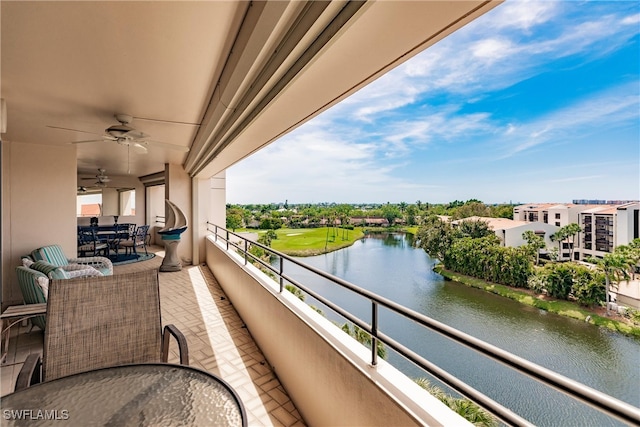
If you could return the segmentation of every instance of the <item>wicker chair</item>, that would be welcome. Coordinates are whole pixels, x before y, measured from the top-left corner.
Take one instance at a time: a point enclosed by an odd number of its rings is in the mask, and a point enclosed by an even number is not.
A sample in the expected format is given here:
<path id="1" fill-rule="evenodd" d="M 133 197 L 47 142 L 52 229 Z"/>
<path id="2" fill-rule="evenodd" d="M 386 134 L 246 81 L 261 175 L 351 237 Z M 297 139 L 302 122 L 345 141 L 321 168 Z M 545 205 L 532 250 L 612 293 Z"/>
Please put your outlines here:
<path id="1" fill-rule="evenodd" d="M 43 356 L 34 353 L 28 357 L 17 378 L 16 391 L 41 381 L 47 381 L 80 372 L 113 366 L 138 363 L 167 362 L 169 350 L 169 335 L 173 335 L 178 343 L 181 364 L 189 364 L 187 343 L 182 333 L 174 325 L 167 325 L 162 329 L 159 291 L 158 270 L 154 269 L 120 275 L 50 281 L 47 305 L 47 323 L 44 338 Z"/>

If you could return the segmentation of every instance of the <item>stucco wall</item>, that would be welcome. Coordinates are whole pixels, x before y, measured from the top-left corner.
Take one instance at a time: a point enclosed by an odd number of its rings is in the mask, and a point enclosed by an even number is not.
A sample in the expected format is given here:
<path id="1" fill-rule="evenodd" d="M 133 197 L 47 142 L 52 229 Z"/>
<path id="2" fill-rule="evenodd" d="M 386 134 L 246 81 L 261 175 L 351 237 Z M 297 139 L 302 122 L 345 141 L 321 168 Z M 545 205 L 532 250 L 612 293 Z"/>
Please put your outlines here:
<path id="1" fill-rule="evenodd" d="M 445 425 L 458 426 L 471 425 L 383 360 L 375 368 L 369 364 L 370 351 L 345 334 L 341 330 L 287 291 L 279 294 L 275 282 L 251 266 L 243 268 L 243 260 L 236 254 L 227 251 L 207 237 L 207 264 L 237 311 L 308 425 L 329 426 L 376 426 Z"/>
<path id="2" fill-rule="evenodd" d="M 20 257 L 41 246 L 52 244 L 60 244 L 68 257 L 76 256 L 77 243 L 76 220 L 76 148 L 72 146 L 56 146 L 8 142 L 2 141 L 2 152 L 3 231 L 2 238 L 2 308 L 8 305 L 22 302 L 22 296 L 17 281 L 15 267 L 20 265 Z"/>

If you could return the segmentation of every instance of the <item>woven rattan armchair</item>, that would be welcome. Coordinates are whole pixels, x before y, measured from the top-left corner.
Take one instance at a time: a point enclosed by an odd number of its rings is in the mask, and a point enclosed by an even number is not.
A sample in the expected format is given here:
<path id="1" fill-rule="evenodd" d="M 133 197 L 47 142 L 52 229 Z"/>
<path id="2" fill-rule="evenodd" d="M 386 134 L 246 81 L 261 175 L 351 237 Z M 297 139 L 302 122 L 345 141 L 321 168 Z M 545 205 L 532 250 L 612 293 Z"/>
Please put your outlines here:
<path id="1" fill-rule="evenodd" d="M 44 336 L 43 355 L 35 354 L 28 357 L 17 379 L 16 391 L 41 381 L 47 381 L 80 372 L 113 366 L 138 363 L 167 362 L 171 334 L 177 341 L 181 364 L 189 364 L 186 338 L 174 325 L 167 325 L 162 330 L 158 274 L 158 270 L 154 269 L 127 274 L 51 281 L 47 303 L 47 326 Z"/>

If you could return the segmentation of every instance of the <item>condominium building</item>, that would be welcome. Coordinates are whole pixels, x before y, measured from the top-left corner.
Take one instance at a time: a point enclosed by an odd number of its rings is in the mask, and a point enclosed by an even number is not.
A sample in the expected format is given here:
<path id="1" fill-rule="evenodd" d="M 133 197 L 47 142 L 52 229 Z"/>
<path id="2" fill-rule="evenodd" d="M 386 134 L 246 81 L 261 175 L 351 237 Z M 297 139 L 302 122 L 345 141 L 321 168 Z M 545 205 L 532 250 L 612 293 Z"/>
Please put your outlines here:
<path id="1" fill-rule="evenodd" d="M 580 254 L 578 260 L 590 257 L 601 257 L 605 254 L 613 251 L 615 247 L 628 244 L 635 238 L 640 238 L 640 225 L 639 221 L 640 205 L 639 201 L 615 206 L 604 206 L 600 208 L 594 208 L 583 211 L 580 215 L 580 224 L 582 228 L 576 251 Z"/>
<path id="2" fill-rule="evenodd" d="M 579 224 L 582 230 L 572 242 L 562 242 L 561 247 L 560 259 L 568 259 L 570 255 L 570 249 L 573 244 L 573 259 L 580 260 L 591 257 L 601 258 L 604 254 L 613 252 L 615 247 L 628 244 L 634 239 L 640 237 L 640 222 L 639 218 L 640 201 L 617 204 L 554 204 L 546 203 L 522 205 L 514 207 L 514 219 L 529 222 L 541 222 L 561 227 L 574 223 Z"/>

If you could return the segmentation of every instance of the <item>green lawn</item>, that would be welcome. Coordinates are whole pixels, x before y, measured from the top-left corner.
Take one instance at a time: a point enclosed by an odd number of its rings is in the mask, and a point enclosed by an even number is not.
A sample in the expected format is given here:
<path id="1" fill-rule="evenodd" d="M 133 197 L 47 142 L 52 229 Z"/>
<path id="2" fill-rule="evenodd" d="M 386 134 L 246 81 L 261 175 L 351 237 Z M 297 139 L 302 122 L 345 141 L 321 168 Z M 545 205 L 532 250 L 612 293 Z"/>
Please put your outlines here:
<path id="1" fill-rule="evenodd" d="M 334 229 L 323 227 L 319 228 L 291 229 L 276 229 L 277 239 L 272 240 L 271 247 L 276 250 L 292 256 L 309 256 L 334 251 L 351 245 L 357 240 L 364 236 L 362 229 L 358 228 L 352 230 Z M 267 230 L 258 230 L 259 234 L 264 234 Z"/>

